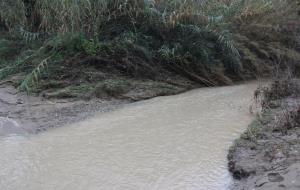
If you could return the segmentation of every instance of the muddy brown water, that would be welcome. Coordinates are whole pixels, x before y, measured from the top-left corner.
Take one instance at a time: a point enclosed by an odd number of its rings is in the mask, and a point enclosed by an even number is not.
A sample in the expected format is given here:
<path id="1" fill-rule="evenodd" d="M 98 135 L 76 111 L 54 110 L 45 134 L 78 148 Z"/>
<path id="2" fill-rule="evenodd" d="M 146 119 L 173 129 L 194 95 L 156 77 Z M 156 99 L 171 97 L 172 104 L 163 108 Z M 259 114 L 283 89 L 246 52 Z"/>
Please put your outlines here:
<path id="1" fill-rule="evenodd" d="M 252 119 L 249 109 L 253 93 L 257 86 L 256 82 L 236 86 L 213 88 L 205 88 L 188 92 L 180 95 L 155 98 L 151 100 L 135 103 L 118 110 L 98 115 L 92 118 L 73 125 L 54 129 L 37 135 L 12 135 L 0 138 L 0 189 L 7 190 L 95 190 L 108 190 L 112 189 L 121 190 L 165 190 L 169 189 L 208 190 L 227 190 L 231 182 L 231 177 L 227 170 L 227 162 L 226 157 L 228 149 L 232 143 L 246 128 Z"/>

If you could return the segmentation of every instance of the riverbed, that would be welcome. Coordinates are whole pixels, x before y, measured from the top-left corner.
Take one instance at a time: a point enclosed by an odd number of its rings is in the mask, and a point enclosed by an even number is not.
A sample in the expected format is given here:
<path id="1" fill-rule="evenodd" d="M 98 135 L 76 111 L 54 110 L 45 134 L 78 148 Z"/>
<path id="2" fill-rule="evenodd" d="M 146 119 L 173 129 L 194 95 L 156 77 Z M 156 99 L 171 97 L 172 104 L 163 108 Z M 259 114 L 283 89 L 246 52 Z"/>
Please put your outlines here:
<path id="1" fill-rule="evenodd" d="M 66 190 L 133 189 L 160 189 L 165 190 L 169 189 L 208 190 L 228 190 L 232 180 L 227 168 L 227 162 L 226 155 L 231 144 L 246 128 L 253 118 L 249 111 L 249 106 L 252 102 L 253 92 L 257 87 L 257 83 L 252 83 L 226 87 L 210 88 L 204 88 L 173 96 L 160 97 L 127 105 L 122 108 L 106 113 L 100 113 L 89 119 L 63 127 L 55 128 L 39 134 L 22 134 L 16 135 L 12 134 L 0 137 L 0 189 L 11 190 Z"/>

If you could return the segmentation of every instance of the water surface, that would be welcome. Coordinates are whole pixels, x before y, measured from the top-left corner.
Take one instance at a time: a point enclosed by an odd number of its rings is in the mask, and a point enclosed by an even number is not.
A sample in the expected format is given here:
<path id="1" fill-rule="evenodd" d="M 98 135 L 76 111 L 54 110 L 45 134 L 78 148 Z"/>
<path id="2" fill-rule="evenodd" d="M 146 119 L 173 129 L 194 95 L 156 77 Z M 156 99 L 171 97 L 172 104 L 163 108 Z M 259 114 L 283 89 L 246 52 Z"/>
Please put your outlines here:
<path id="1" fill-rule="evenodd" d="M 70 126 L 54 129 L 38 135 L 0 137 L 0 189 L 7 190 L 107 190 L 113 189 L 120 190 L 185 190 L 227 190 L 231 179 L 227 169 L 226 157 L 228 149 L 234 139 L 238 137 L 251 121 L 252 117 L 249 112 L 253 92 L 257 86 L 254 82 L 242 85 L 214 88 L 205 88 L 174 96 L 157 98 L 150 100 L 132 104 L 122 109 L 107 113 L 98 115 L 88 120 Z"/>

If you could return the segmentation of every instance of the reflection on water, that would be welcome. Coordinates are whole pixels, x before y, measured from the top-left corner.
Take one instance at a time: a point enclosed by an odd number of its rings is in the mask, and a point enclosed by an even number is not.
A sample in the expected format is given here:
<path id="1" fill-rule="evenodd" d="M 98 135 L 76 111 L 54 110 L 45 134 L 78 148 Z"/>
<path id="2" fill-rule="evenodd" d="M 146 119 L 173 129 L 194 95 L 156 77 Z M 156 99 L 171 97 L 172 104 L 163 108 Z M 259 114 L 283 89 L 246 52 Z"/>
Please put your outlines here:
<path id="1" fill-rule="evenodd" d="M 250 122 L 252 118 L 248 111 L 252 95 L 257 84 L 252 83 L 244 85 L 216 88 L 207 88 L 196 90 L 176 96 L 156 98 L 151 100 L 133 104 L 123 109 L 108 113 L 98 115 L 93 118 L 71 126 L 55 129 L 41 134 L 24 137 L 20 136 L 0 137 L 0 189 L 11 190 L 104 190 L 116 189 L 127 190 L 153 189 L 162 190 L 172 189 L 211 190 L 225 190 L 230 182 L 230 177 L 226 167 L 226 156 L 228 148 Z"/>

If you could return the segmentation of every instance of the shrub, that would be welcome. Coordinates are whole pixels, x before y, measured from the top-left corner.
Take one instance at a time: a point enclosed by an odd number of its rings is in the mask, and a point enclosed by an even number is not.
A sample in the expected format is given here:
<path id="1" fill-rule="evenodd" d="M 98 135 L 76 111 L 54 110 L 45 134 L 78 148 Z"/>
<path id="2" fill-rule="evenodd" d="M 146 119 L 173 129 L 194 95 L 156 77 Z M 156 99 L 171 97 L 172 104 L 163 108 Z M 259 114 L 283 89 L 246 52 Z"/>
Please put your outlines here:
<path id="1" fill-rule="evenodd" d="M 237 76 L 242 69 L 240 58 L 240 54 L 232 37 L 232 31 L 236 30 L 236 23 L 243 24 L 257 21 L 263 17 L 265 22 L 276 14 L 281 16 L 289 12 L 293 4 L 288 0 L 144 0 L 18 0 L 14 1 L 0 0 L 0 25 L 7 29 L 11 33 L 18 33 L 23 39 L 24 43 L 29 44 L 38 41 L 43 44 L 38 48 L 28 48 L 31 54 L 24 56 L 19 56 L 17 60 L 11 62 L 0 70 L 0 80 L 19 71 L 28 73 L 21 87 L 26 90 L 33 88 L 47 71 L 48 66 L 62 63 L 70 57 L 77 57 L 92 56 L 97 57 L 97 62 L 112 64 L 110 68 L 116 68 L 122 74 L 136 77 L 155 78 L 158 67 L 167 67 L 178 74 L 206 85 L 214 85 L 218 83 L 214 80 L 220 74 L 216 73 L 216 67 L 224 68 L 225 75 Z M 2 49 L 0 44 L 0 54 L 6 50 Z"/>

